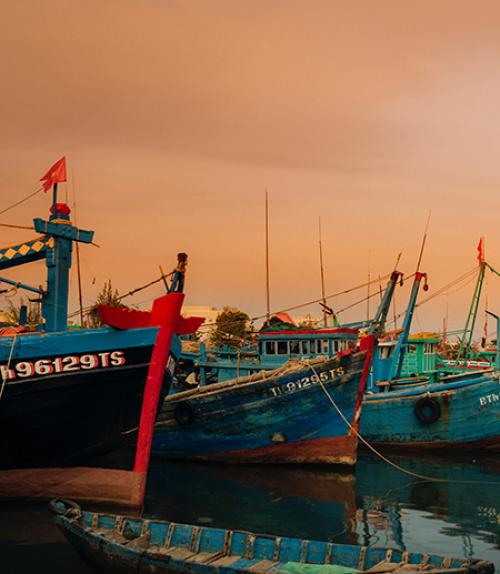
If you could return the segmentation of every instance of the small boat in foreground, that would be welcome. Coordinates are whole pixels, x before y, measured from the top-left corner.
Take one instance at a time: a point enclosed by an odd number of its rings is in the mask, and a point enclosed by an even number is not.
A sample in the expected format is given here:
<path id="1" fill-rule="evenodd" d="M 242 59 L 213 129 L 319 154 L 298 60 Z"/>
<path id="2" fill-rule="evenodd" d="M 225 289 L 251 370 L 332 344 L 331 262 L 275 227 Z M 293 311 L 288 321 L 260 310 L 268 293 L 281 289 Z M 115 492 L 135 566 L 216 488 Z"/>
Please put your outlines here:
<path id="1" fill-rule="evenodd" d="M 267 573 L 272 574 L 354 574 L 359 573 L 382 574 L 386 573 L 399 574 L 493 574 L 495 569 L 491 562 L 477 559 L 461 559 L 389 549 L 337 544 L 331 542 L 300 539 L 225 529 L 182 524 L 82 511 L 75 503 L 56 499 L 51 504 L 57 523 L 69 541 L 83 558 L 99 570 L 123 574 L 162 574 L 179 572 L 197 574 Z"/>

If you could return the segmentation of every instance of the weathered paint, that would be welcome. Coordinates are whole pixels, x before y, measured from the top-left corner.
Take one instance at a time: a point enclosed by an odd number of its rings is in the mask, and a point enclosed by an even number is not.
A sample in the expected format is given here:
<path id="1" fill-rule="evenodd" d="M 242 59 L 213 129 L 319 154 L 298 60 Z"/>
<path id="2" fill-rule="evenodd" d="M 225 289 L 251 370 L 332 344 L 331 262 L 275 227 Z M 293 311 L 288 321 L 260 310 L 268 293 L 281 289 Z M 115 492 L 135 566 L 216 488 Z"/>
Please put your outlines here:
<path id="1" fill-rule="evenodd" d="M 364 400 L 361 421 L 361 434 L 371 443 L 394 448 L 399 447 L 419 449 L 449 449 L 470 450 L 481 449 L 500 451 L 500 400 L 495 400 L 495 396 L 500 396 L 500 385 L 498 373 L 492 372 L 475 373 L 446 377 L 439 383 L 418 383 L 402 385 L 399 389 L 396 384 L 388 391 L 367 395 Z M 416 402 L 425 397 L 436 399 L 441 411 L 437 421 L 426 424 L 421 422 L 415 415 Z"/>
<path id="2" fill-rule="evenodd" d="M 284 574 L 292 568 L 294 572 L 322 572 L 326 574 L 353 574 L 358 571 L 364 571 L 383 561 L 393 563 L 387 570 L 392 571 L 398 563 L 426 566 L 425 570 L 452 572 L 457 568 L 463 574 L 493 574 L 494 568 L 490 562 L 475 560 L 467 560 L 381 548 L 375 548 L 269 535 L 262 535 L 249 532 L 180 524 L 170 522 L 128 518 L 121 516 L 81 512 L 79 508 L 69 507 L 62 501 L 55 501 L 50 505 L 56 514 L 56 521 L 70 542 L 86 561 L 103 571 L 140 574 L 150 573 L 161 574 L 177 572 L 192 574 L 232 574 L 248 572 L 267 572 L 271 574 Z M 336 566 L 348 569 L 339 570 Z"/>
<path id="3" fill-rule="evenodd" d="M 71 467 L 69 468 L 57 468 L 17 469 L 0 472 L 0 488 L 1 498 L 6 498 L 10 500 L 21 500 L 32 499 L 49 500 L 55 497 L 62 497 L 89 503 L 137 508 L 142 506 L 147 473 L 122 470 L 87 467 Z"/>
<path id="4" fill-rule="evenodd" d="M 167 396 L 160 412 L 153 440 L 153 452 L 175 458 L 226 460 L 242 462 L 306 462 L 355 464 L 357 437 L 349 432 L 349 427 L 339 416 L 319 383 L 319 379 L 351 424 L 355 423 L 358 394 L 368 353 L 364 351 L 330 359 L 319 359 L 313 362 L 313 369 L 307 365 L 296 365 L 285 371 L 281 369 L 246 379 L 237 379 Z M 180 409 L 187 409 L 191 416 L 187 424 L 180 424 L 176 418 Z"/>

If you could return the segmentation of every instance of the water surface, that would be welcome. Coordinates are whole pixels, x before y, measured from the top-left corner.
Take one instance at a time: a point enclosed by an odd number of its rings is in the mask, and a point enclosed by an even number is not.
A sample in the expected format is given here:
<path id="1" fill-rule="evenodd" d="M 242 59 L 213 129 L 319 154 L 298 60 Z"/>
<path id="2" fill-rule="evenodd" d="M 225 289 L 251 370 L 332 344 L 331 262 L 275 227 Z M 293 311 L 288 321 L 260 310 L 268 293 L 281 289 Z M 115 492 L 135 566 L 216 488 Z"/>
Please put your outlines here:
<path id="1" fill-rule="evenodd" d="M 234 528 L 345 543 L 354 543 L 465 557 L 480 557 L 491 560 L 500 572 L 500 462 L 488 459 L 459 461 L 446 461 L 434 458 L 399 458 L 394 460 L 410 471 L 439 478 L 442 482 L 419 480 L 403 473 L 370 455 L 361 455 L 354 474 L 326 468 L 204 464 L 160 461 L 152 465 L 144 516 L 202 525 Z M 87 574 L 92 572 L 73 551 L 53 524 L 51 516 L 44 505 L 2 505 L 0 512 L 0 550 L 2 574 L 49 574 Z"/>

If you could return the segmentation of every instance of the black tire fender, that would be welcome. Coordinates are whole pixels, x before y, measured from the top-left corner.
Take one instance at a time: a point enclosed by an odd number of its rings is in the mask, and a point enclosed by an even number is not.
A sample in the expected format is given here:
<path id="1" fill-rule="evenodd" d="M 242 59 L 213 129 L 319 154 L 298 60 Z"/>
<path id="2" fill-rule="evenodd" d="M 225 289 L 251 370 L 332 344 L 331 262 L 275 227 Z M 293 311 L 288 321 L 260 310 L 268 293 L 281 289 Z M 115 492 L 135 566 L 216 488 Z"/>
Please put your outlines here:
<path id="1" fill-rule="evenodd" d="M 421 397 L 416 403 L 414 407 L 414 412 L 417 419 L 422 423 L 427 425 L 436 422 L 440 418 L 441 414 L 441 406 L 438 400 L 432 397 Z"/>
<path id="2" fill-rule="evenodd" d="M 189 403 L 185 401 L 182 401 L 177 404 L 174 409 L 174 415 L 175 419 L 180 426 L 186 426 L 192 423 L 195 418 L 195 414 L 193 409 Z"/>

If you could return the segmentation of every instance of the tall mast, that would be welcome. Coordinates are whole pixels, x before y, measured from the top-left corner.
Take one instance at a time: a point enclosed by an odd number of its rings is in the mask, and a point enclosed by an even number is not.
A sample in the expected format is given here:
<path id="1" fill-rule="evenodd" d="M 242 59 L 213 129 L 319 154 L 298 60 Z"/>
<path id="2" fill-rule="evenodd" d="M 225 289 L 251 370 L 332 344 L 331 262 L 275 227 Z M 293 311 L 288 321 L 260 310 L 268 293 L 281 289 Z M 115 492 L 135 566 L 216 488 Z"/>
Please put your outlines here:
<path id="1" fill-rule="evenodd" d="M 368 271 L 367 292 L 367 321 L 371 320 L 370 319 L 370 285 L 371 281 L 370 264 L 370 254 L 369 252 L 368 259 Z"/>
<path id="2" fill-rule="evenodd" d="M 266 267 L 266 317 L 269 322 L 270 316 L 270 287 L 269 274 L 270 276 L 269 267 L 269 220 L 268 197 L 268 193 L 266 188 L 265 195 L 265 245 Z"/>
<path id="3" fill-rule="evenodd" d="M 84 326 L 83 307 L 82 296 L 81 273 L 79 242 L 75 242 L 76 254 L 78 288 L 79 304 L 80 324 L 82 328 Z M 73 196 L 73 218 L 76 226 L 77 226 L 76 205 L 75 182 L 74 173 L 74 169 L 72 169 L 71 172 L 72 192 Z"/>
<path id="4" fill-rule="evenodd" d="M 403 320 L 402 331 L 398 339 L 393 353 L 388 381 L 401 377 L 403 362 L 407 347 L 410 330 L 415 308 L 417 298 L 421 282 L 424 280 L 423 290 L 428 291 L 427 278 L 427 274 L 420 271 L 420 266 L 422 259 L 427 235 L 431 212 L 429 212 L 422 241 L 413 284 L 407 309 Z"/>
<path id="5" fill-rule="evenodd" d="M 323 321 L 324 327 L 327 327 L 327 316 L 326 303 L 325 286 L 324 269 L 323 265 L 322 248 L 321 220 L 320 215 L 318 219 L 319 223 L 319 255 L 320 261 L 321 283 L 321 288 L 323 308 Z"/>

